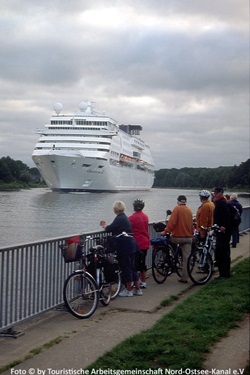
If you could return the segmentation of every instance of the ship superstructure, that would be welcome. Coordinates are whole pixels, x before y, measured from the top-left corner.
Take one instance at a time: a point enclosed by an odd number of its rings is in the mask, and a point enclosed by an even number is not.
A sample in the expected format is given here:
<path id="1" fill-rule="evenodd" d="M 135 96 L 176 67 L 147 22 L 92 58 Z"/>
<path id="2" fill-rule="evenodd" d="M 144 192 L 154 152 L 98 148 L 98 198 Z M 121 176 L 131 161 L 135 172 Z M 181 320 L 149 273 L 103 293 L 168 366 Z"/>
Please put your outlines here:
<path id="1" fill-rule="evenodd" d="M 116 121 L 105 114 L 94 112 L 90 102 L 82 102 L 79 106 L 80 111 L 73 115 L 67 115 L 61 114 L 63 108 L 60 103 L 56 103 L 54 107 L 56 114 L 51 117 L 49 124 L 36 132 L 41 135 L 31 157 L 49 188 L 56 191 L 113 191 L 136 190 L 146 190 L 151 188 L 154 180 L 154 164 L 149 147 L 140 137 L 141 125 L 117 125 Z"/>

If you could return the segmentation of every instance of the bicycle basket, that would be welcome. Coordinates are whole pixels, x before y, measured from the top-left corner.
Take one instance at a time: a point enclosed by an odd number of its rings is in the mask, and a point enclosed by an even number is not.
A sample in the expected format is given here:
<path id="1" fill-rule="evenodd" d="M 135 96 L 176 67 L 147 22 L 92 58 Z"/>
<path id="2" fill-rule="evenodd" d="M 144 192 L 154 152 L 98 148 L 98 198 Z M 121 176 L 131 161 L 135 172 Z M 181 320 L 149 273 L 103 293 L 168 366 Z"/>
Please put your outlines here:
<path id="1" fill-rule="evenodd" d="M 80 243 L 80 237 L 76 237 L 66 240 L 66 245 L 65 245 L 61 247 L 62 255 L 63 256 L 66 263 L 74 262 L 80 259 L 82 255 L 82 253 Z"/>
<path id="2" fill-rule="evenodd" d="M 108 257 L 104 259 L 104 275 L 106 282 L 111 283 L 109 282 L 114 282 L 117 280 L 117 276 L 119 269 L 118 261 L 113 257 L 112 256 L 108 256 Z"/>
<path id="3" fill-rule="evenodd" d="M 157 222 L 159 223 L 155 223 L 153 226 L 154 230 L 157 232 L 162 232 L 165 228 L 166 226 L 167 225 L 161 222 Z"/>

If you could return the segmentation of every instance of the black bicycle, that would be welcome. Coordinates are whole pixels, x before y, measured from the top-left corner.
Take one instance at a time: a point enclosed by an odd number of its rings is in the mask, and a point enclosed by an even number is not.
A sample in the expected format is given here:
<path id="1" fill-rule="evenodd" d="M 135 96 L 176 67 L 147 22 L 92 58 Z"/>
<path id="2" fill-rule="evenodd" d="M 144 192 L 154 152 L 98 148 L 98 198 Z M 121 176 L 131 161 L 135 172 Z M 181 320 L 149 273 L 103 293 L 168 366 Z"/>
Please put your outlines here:
<path id="1" fill-rule="evenodd" d="M 215 243 L 216 243 L 215 238 L 216 233 L 220 231 L 219 226 L 215 224 L 210 228 L 202 228 L 208 230 L 205 241 L 197 244 L 197 249 L 191 253 L 188 259 L 187 264 L 187 268 L 188 274 L 193 283 L 197 285 L 202 285 L 207 283 L 211 279 L 214 269 L 215 259 L 214 261 Z"/>
<path id="2" fill-rule="evenodd" d="M 112 267 L 109 267 L 110 261 L 105 251 L 104 247 L 100 245 L 96 245 L 89 248 L 87 254 L 85 248 L 86 242 L 99 239 L 88 236 L 86 239 L 84 244 L 78 244 L 74 243 L 68 246 L 66 245 L 61 246 L 63 256 L 66 262 L 79 261 L 79 269 L 70 274 L 64 283 L 63 294 L 64 301 L 70 313 L 76 317 L 81 319 L 90 317 L 95 311 L 99 301 L 105 306 L 109 305 L 112 295 L 112 290 L 113 280 L 116 284 L 115 276 L 118 275 L 118 267 L 115 261 Z M 111 276 L 111 268 L 114 274 Z M 71 252 L 71 256 L 67 255 Z"/>
<path id="3" fill-rule="evenodd" d="M 151 240 L 151 244 L 153 248 L 152 257 L 152 274 L 155 281 L 159 284 L 163 283 L 171 274 L 175 272 L 181 277 L 183 265 L 182 256 L 181 250 L 179 245 L 175 245 L 170 243 L 169 236 L 162 237 L 157 237 Z M 156 232 L 162 232 L 167 224 L 161 222 L 153 225 Z M 171 214 L 171 210 L 167 210 L 167 216 Z"/>

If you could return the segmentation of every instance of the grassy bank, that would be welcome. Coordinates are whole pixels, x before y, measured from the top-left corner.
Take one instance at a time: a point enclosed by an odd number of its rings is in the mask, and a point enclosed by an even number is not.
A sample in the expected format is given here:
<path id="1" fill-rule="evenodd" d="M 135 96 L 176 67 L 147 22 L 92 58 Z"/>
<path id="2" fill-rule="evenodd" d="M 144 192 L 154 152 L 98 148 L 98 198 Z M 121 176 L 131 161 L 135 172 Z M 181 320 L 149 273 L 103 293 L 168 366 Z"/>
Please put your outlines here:
<path id="1" fill-rule="evenodd" d="M 243 319 L 245 314 L 249 312 L 249 301 L 250 297 L 249 293 L 250 277 L 249 279 L 250 257 L 232 267 L 232 278 L 225 280 L 216 280 L 212 281 L 193 295 L 180 304 L 173 310 L 162 318 L 150 329 L 140 334 L 134 336 L 124 341 L 87 368 L 92 369 L 106 368 L 113 369 L 151 369 L 155 368 L 182 369 L 201 369 L 206 355 L 211 349 L 214 344 L 227 334 L 229 330 L 237 326 L 237 323 Z"/>
<path id="2" fill-rule="evenodd" d="M 23 189 L 40 188 L 44 188 L 48 186 L 44 184 L 32 183 L 26 183 L 16 182 L 14 183 L 0 183 L 0 191 L 15 191 Z"/>

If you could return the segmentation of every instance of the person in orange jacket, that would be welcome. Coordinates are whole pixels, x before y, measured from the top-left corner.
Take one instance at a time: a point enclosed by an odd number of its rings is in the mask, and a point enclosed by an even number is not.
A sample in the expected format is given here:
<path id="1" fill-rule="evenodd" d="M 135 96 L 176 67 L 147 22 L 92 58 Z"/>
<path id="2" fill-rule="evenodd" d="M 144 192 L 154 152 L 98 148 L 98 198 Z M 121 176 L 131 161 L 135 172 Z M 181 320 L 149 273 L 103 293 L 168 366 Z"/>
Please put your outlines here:
<path id="1" fill-rule="evenodd" d="M 180 195 L 177 199 L 177 205 L 174 209 L 164 230 L 161 234 L 162 236 L 171 233 L 172 235 L 170 239 L 171 243 L 179 244 L 182 252 L 183 262 L 183 267 L 181 279 L 178 280 L 179 282 L 186 283 L 188 282 L 187 260 L 191 252 L 193 233 L 193 214 L 191 209 L 186 205 L 187 199 L 184 195 Z"/>
<path id="2" fill-rule="evenodd" d="M 201 240 L 205 240 L 208 228 L 212 227 L 213 223 L 213 215 L 215 206 L 214 205 L 209 199 L 210 195 L 210 192 L 206 190 L 202 190 L 199 194 L 201 204 L 198 209 L 196 215 L 196 229 L 199 233 L 199 236 Z"/>

